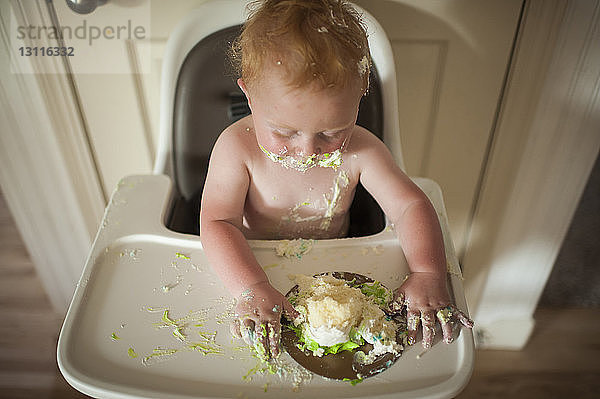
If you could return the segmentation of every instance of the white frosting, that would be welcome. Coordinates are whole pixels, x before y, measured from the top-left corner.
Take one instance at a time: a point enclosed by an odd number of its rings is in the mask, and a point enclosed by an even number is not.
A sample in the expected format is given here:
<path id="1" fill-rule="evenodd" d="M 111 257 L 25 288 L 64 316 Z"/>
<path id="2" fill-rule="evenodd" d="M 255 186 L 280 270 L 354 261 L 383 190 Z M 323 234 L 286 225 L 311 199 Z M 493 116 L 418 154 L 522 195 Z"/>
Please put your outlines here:
<path id="1" fill-rule="evenodd" d="M 316 214 L 305 216 L 300 215 L 301 208 L 306 207 L 310 207 L 316 209 L 320 209 L 318 201 L 311 203 L 309 199 L 300 202 L 291 209 L 288 214 L 281 217 L 281 222 L 292 222 L 296 223 L 311 222 L 316 222 L 320 221 L 319 229 L 326 231 L 330 228 L 333 218 L 340 210 L 340 204 L 345 190 L 349 184 L 349 179 L 347 174 L 344 170 L 340 170 L 334 178 L 333 184 L 329 192 L 322 195 L 323 201 L 322 214 Z"/>
<path id="2" fill-rule="evenodd" d="M 324 219 L 321 223 L 321 229 L 327 230 L 331 223 L 333 217 L 339 205 L 340 200 L 343 189 L 347 187 L 349 183 L 349 178 L 345 171 L 341 170 L 335 179 L 330 196 L 324 194 L 324 198 L 327 205 L 324 216 Z"/>
<path id="3" fill-rule="evenodd" d="M 329 327 L 322 325 L 318 327 L 309 326 L 309 330 L 311 338 L 322 346 L 332 346 L 341 343 L 347 342 L 349 339 L 348 331 L 342 331 L 335 327 Z"/>
<path id="4" fill-rule="evenodd" d="M 279 244 L 275 249 L 276 253 L 278 256 L 290 258 L 295 257 L 299 259 L 311 250 L 315 240 L 295 239 L 293 240 L 282 240 Z"/>
<path id="5" fill-rule="evenodd" d="M 358 66 L 358 71 L 360 76 L 362 76 L 366 74 L 369 70 L 369 61 L 367 57 L 365 56 L 364 55 L 360 61 L 359 59 Z"/>

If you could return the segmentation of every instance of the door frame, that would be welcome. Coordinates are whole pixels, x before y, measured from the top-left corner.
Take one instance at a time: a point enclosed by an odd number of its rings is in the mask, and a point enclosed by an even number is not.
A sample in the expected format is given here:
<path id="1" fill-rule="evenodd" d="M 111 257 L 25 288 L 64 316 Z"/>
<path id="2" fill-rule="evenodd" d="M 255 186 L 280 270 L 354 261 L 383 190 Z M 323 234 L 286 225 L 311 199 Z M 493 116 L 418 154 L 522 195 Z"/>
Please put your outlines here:
<path id="1" fill-rule="evenodd" d="M 526 344 L 535 324 L 533 316 L 599 151 L 600 145 L 600 72 L 600 17 L 600 3 L 585 0 L 561 1 L 526 1 L 525 13 L 516 44 L 516 53 L 509 71 L 504 98 L 500 105 L 498 122 L 492 136 L 488 158 L 482 172 L 481 186 L 466 241 L 468 246 L 461 258 L 467 299 L 472 308 L 478 347 L 519 350 Z"/>
<path id="2" fill-rule="evenodd" d="M 22 26 L 48 26 L 52 18 L 52 4 L 45 1 L 12 0 L 1 4 L 0 33 L 2 37 L 0 48 L 2 63 L 0 88 L 0 187 L 23 240 L 52 305 L 59 312 L 66 312 L 106 205 L 106 195 L 102 190 L 93 152 L 86 130 L 86 123 L 77 96 L 77 89 L 70 73 L 68 61 L 54 57 L 21 57 L 17 49 L 10 46 L 10 28 L 12 22 Z M 45 37 L 31 46 L 57 46 Z"/>

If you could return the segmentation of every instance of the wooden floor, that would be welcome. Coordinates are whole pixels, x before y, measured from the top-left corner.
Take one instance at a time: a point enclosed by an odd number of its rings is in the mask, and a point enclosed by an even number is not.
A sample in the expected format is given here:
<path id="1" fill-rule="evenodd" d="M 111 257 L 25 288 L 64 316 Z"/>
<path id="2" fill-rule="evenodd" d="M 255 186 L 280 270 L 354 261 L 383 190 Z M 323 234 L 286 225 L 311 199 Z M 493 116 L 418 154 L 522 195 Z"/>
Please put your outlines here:
<path id="1" fill-rule="evenodd" d="M 477 351 L 473 376 L 468 386 L 458 398 L 462 399 L 483 398 L 504 398 L 519 399 L 542 398 L 550 399 L 583 398 L 600 398 L 600 309 L 538 309 L 535 315 L 536 327 L 528 344 L 523 351 Z"/>
<path id="2" fill-rule="evenodd" d="M 481 398 L 545 398 L 599 398 L 600 390 L 600 312 L 596 309 L 540 309 L 536 315 L 536 329 L 528 346 L 521 352 L 487 351 L 477 351 L 474 376 L 459 399 Z M 4 201 L 0 194 L 0 321 L 0 398 L 20 399 L 59 398 L 86 398 L 71 387 L 63 380 L 56 364 L 56 343 L 63 316 L 55 313 L 51 307 Z"/>

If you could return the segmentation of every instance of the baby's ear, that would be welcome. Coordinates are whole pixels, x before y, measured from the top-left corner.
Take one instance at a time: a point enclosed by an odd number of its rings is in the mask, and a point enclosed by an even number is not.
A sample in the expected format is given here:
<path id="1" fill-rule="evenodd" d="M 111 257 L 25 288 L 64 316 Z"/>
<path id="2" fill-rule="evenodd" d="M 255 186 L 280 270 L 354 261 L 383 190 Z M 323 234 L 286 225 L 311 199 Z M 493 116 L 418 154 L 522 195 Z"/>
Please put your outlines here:
<path id="1" fill-rule="evenodd" d="M 251 107 L 251 101 L 246 84 L 245 83 L 242 78 L 238 78 L 237 83 L 238 85 L 245 95 L 247 99 L 249 107 L 250 105 Z"/>

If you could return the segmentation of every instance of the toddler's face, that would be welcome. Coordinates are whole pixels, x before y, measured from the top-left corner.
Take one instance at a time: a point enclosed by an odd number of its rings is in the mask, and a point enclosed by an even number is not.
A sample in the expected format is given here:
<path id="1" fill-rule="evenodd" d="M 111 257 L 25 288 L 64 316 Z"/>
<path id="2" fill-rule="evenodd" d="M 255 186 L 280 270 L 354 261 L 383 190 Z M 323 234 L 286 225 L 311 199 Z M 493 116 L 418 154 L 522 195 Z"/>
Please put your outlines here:
<path id="1" fill-rule="evenodd" d="M 272 74 L 262 78 L 249 91 L 241 79 L 237 82 L 248 97 L 258 144 L 265 150 L 277 156 L 293 158 L 301 163 L 311 157 L 318 159 L 320 155 L 333 152 L 338 149 L 343 151 L 348 143 L 356 121 L 360 99 L 363 94 L 358 81 L 356 87 L 349 87 L 339 90 L 319 90 L 311 86 L 302 88 L 289 88 L 278 75 Z"/>

